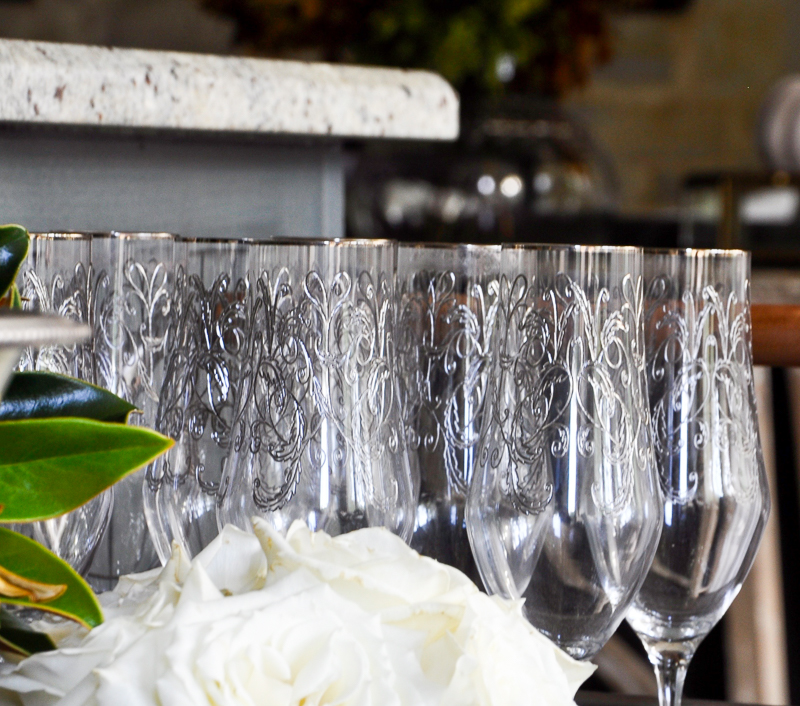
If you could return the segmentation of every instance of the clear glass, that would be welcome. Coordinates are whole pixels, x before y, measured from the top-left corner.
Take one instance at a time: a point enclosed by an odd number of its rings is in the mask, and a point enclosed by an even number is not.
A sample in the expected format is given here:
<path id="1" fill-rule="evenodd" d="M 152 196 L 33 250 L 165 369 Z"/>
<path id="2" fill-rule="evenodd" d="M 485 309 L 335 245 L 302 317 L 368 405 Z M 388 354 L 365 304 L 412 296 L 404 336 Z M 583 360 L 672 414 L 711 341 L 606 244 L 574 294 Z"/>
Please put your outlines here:
<path id="1" fill-rule="evenodd" d="M 155 428 L 167 353 L 172 345 L 174 285 L 174 236 L 164 233 L 113 233 L 93 236 L 91 254 L 94 316 L 93 321 L 93 354 L 95 382 L 130 402 L 141 412 L 131 415 L 129 423 Z M 143 503 L 142 485 L 146 470 L 142 469 L 114 485 L 115 501 L 108 528 L 89 570 L 89 581 L 96 590 L 112 589 L 120 575 L 145 571 L 158 565 L 158 558 L 147 527 Z"/>
<path id="2" fill-rule="evenodd" d="M 474 466 L 484 417 L 485 400 L 491 366 L 490 343 L 497 301 L 501 246 L 429 244 L 400 244 L 398 251 L 397 295 L 398 299 L 397 347 L 401 404 L 412 474 L 420 487 L 412 547 L 421 553 L 460 569 L 476 582 L 480 580 L 467 537 L 465 515 L 466 497 Z"/>
<path id="3" fill-rule="evenodd" d="M 664 528 L 652 567 L 626 618 L 642 640 L 658 675 L 661 706 L 680 704 L 684 675 L 696 648 L 729 607 L 751 567 L 769 512 L 770 502 L 759 436 L 752 367 L 749 297 L 750 254 L 739 251 L 645 251 L 647 373 L 655 450 L 663 499 Z"/>
<path id="4" fill-rule="evenodd" d="M 180 255 L 177 269 L 176 322 L 175 343 L 170 350 L 155 428 L 177 441 L 175 446 L 150 467 L 144 486 L 148 521 L 161 562 L 166 562 L 170 555 L 172 541 L 177 541 L 190 556 L 197 555 L 217 534 L 216 503 L 224 462 L 229 452 L 236 400 L 240 388 L 247 350 L 245 344 L 250 332 L 251 302 L 251 242 L 242 240 L 184 239 L 178 243 Z"/>
<path id="5" fill-rule="evenodd" d="M 91 234 L 69 233 L 31 233 L 29 253 L 20 270 L 17 282 L 23 301 L 23 309 L 44 313 L 53 313 L 89 325 L 93 319 L 93 289 L 91 285 Z M 60 517 L 27 525 L 15 525 L 15 529 L 34 538 L 70 564 L 80 574 L 85 574 L 106 528 L 113 504 L 113 489 L 109 489 L 76 510 Z M 66 346 L 45 346 L 25 349 L 17 369 L 23 371 L 47 371 L 71 376 L 94 383 L 94 369 L 91 342 Z"/>
<path id="6" fill-rule="evenodd" d="M 92 235 L 88 233 L 31 233 L 28 257 L 21 265 L 17 281 L 25 310 L 46 313 L 54 313 L 69 319 L 83 323 L 90 323 L 93 315 L 91 308 L 93 294 L 90 284 Z M 93 381 L 93 369 L 90 342 L 68 346 L 47 346 L 25 349 L 18 365 L 20 370 L 38 370 L 55 372 L 89 381 Z"/>
<path id="7" fill-rule="evenodd" d="M 644 364 L 644 330 L 641 255 L 640 249 L 543 246 L 511 246 L 503 248 L 488 416 L 468 497 L 467 514 L 468 534 L 484 584 L 490 592 L 513 598 L 525 598 L 525 615 L 534 626 L 577 659 L 590 658 L 602 647 L 622 620 L 651 563 L 661 527 L 661 509 L 649 423 Z"/>
<path id="8" fill-rule="evenodd" d="M 303 521 L 312 529 L 335 535 L 366 526 L 384 526 L 408 540 L 413 529 L 415 500 L 400 415 L 393 345 L 396 244 L 385 241 L 268 241 L 253 247 L 259 262 L 245 372 L 234 424 L 232 444 L 223 475 L 218 512 L 219 525 L 232 523 L 247 530 L 252 516 L 263 516 L 282 532 L 295 520 Z"/>

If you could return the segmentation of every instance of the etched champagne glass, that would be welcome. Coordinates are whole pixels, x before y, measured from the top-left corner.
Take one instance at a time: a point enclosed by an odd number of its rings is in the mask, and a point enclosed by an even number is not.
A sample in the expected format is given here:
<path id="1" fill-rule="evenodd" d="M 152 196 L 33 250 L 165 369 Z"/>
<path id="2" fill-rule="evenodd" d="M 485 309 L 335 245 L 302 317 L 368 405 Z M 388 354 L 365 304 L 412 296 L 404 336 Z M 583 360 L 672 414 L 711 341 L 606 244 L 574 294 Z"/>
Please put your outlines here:
<path id="1" fill-rule="evenodd" d="M 278 531 L 285 531 L 299 519 L 313 529 L 336 535 L 367 526 L 384 526 L 408 540 L 413 529 L 415 500 L 400 418 L 393 344 L 396 244 L 388 241 L 297 241 L 265 242 L 252 246 L 259 262 L 253 302 L 245 372 L 219 497 L 218 518 L 220 527 L 229 522 L 249 530 L 251 516 L 265 517 Z"/>
<path id="2" fill-rule="evenodd" d="M 589 659 L 601 648 L 621 622 L 651 563 L 662 523 L 646 396 L 641 250 L 633 248 L 504 245 L 502 257 L 487 421 L 468 496 L 467 523 L 469 537 L 486 590 L 514 599 L 525 598 L 524 612 L 530 623 L 575 658 Z"/>
<path id="3" fill-rule="evenodd" d="M 147 520 L 161 561 L 165 563 L 171 554 L 171 542 L 177 541 L 189 556 L 196 556 L 217 534 L 217 497 L 225 460 L 229 452 L 236 400 L 241 384 L 247 350 L 246 343 L 250 321 L 252 241 L 228 239 L 182 239 L 178 243 L 175 308 L 175 339 L 168 356 L 155 428 L 174 439 L 176 445 L 149 467 L 143 487 Z"/>
<path id="4" fill-rule="evenodd" d="M 93 307 L 94 293 L 91 280 L 91 257 L 92 235 L 88 233 L 31 233 L 29 255 L 20 268 L 17 283 L 26 310 L 54 314 L 85 324 L 92 324 L 94 315 Z M 114 490 L 108 489 L 79 508 L 60 517 L 25 525 L 16 525 L 14 529 L 32 537 L 66 561 L 81 574 L 85 574 L 106 528 L 113 505 Z M 24 350 L 18 366 L 19 371 L 51 372 L 74 377 L 90 382 L 95 380 L 91 341 L 66 345 L 49 345 Z"/>
<path id="5" fill-rule="evenodd" d="M 653 564 L 626 618 L 642 640 L 658 677 L 660 706 L 679 706 L 687 667 L 699 644 L 723 615 L 738 592 L 752 564 L 769 513 L 770 501 L 759 437 L 752 367 L 749 298 L 749 254 L 741 251 L 705 250 L 645 251 L 647 372 L 654 441 L 663 501 L 664 528 Z"/>
<path id="6" fill-rule="evenodd" d="M 167 233 L 113 233 L 96 235 L 92 238 L 93 346 L 92 350 L 95 382 L 131 403 L 140 412 L 132 415 L 129 423 L 154 428 L 164 375 L 167 354 L 172 345 L 174 282 L 174 236 Z M 142 483 L 146 472 L 143 468 L 114 485 L 115 500 L 108 527 L 90 566 L 88 578 L 95 590 L 112 589 L 121 575 L 148 570 L 158 565 L 158 559 L 145 519 Z"/>
<path id="7" fill-rule="evenodd" d="M 54 233 L 30 233 L 30 244 L 28 256 L 21 266 L 18 274 L 17 281 L 25 310 L 56 314 L 65 318 L 85 324 L 91 323 L 93 313 L 91 309 L 93 293 L 91 287 L 91 254 L 92 234 L 68 232 Z M 18 366 L 20 370 L 48 371 L 79 378 L 92 383 L 94 375 L 90 341 L 69 346 L 43 346 L 39 348 L 29 348 L 24 351 Z"/>
<path id="8" fill-rule="evenodd" d="M 458 568 L 477 582 L 479 578 L 467 537 L 465 513 L 466 497 L 477 454 L 491 367 L 490 343 L 495 314 L 501 246 L 433 243 L 400 244 L 398 251 L 397 298 L 397 352 L 401 405 L 412 472 L 420 486 L 414 533 L 410 545 L 421 553 Z"/>

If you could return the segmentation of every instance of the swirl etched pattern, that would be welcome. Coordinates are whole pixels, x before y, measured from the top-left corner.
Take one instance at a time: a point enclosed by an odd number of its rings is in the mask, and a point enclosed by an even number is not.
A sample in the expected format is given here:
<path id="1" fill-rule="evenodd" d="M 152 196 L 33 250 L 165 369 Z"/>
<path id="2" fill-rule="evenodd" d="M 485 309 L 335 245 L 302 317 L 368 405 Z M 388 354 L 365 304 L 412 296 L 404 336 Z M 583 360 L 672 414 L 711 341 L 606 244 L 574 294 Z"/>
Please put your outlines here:
<path id="1" fill-rule="evenodd" d="M 256 508 L 267 513 L 282 509 L 295 495 L 303 473 L 326 474 L 327 467 L 338 477 L 347 466 L 353 468 L 359 496 L 375 498 L 371 474 L 359 470 L 399 450 L 400 431 L 391 422 L 391 411 L 397 403 L 390 347 L 390 330 L 393 313 L 391 280 L 383 274 L 376 279 L 364 270 L 353 279 L 348 272 L 338 272 L 328 280 L 314 270 L 295 282 L 286 268 L 280 268 L 273 272 L 262 272 L 256 284 L 233 438 L 235 473 L 241 473 L 244 465 L 254 468 L 251 491 Z M 231 489 L 223 486 L 219 500 L 221 505 Z"/>
<path id="2" fill-rule="evenodd" d="M 491 358 L 489 347 L 495 318 L 497 282 L 493 281 L 486 286 L 477 282 L 468 283 L 466 292 L 457 291 L 457 274 L 447 271 L 421 271 L 414 274 L 399 292 L 398 335 L 398 360 L 400 372 L 402 410 L 409 452 L 414 453 L 441 454 L 447 481 L 455 495 L 464 498 L 469 484 L 471 469 L 464 464 L 464 452 L 477 447 L 481 432 Z"/>
<path id="3" fill-rule="evenodd" d="M 92 322 L 93 291 L 91 285 L 91 267 L 87 268 L 83 263 L 77 263 L 71 273 L 57 273 L 44 282 L 34 268 L 26 270 L 21 275 L 20 292 L 26 309 L 41 312 L 54 313 L 72 320 L 87 323 Z M 29 348 L 23 351 L 18 367 L 20 371 L 33 370 L 54 372 L 90 380 L 94 380 L 91 344 L 77 344 L 70 346 L 44 346 L 37 349 Z"/>
<path id="4" fill-rule="evenodd" d="M 94 280 L 94 309 L 93 314 L 95 375 L 98 383 L 114 391 L 122 397 L 141 408 L 153 406 L 154 410 L 159 401 L 161 372 L 168 345 L 170 326 L 172 322 L 171 308 L 173 304 L 171 274 L 170 267 L 161 262 L 144 263 L 129 259 L 122 268 L 122 282 L 116 282 L 106 270 L 99 271 Z"/>
<path id="5" fill-rule="evenodd" d="M 233 281 L 227 273 L 220 274 L 207 288 L 197 275 L 187 276 L 180 267 L 177 275 L 176 320 L 176 334 L 164 377 L 156 425 L 159 430 L 175 439 L 181 448 L 181 468 L 172 468 L 172 452 L 165 457 L 161 470 L 147 475 L 151 490 L 156 490 L 163 481 L 180 486 L 191 478 L 204 493 L 213 496 L 218 490 L 222 458 L 229 447 L 236 395 L 240 380 L 247 328 L 248 284 L 242 280 Z M 212 457 L 211 448 L 217 448 L 221 456 L 216 465 L 210 462 Z"/>
<path id="6" fill-rule="evenodd" d="M 271 477 L 259 476 L 253 480 L 253 497 L 257 507 L 267 510 L 279 509 L 293 496 L 298 483 L 304 455 L 319 423 L 319 415 L 307 415 L 307 400 L 311 393 L 312 365 L 305 343 L 306 324 L 296 307 L 289 273 L 285 268 L 278 271 L 274 278 L 264 271 L 257 282 L 242 378 L 242 392 L 234 428 L 234 449 L 259 457 L 265 455 L 284 470 L 276 483 Z"/>
<path id="7" fill-rule="evenodd" d="M 594 285 L 589 293 L 564 274 L 560 274 L 547 286 L 521 275 L 511 280 L 503 276 L 498 284 L 497 369 L 490 429 L 479 461 L 501 471 L 501 486 L 519 512 L 539 515 L 552 501 L 554 489 L 553 467 L 561 463 L 578 463 L 602 456 L 595 468 L 591 492 L 595 505 L 610 514 L 621 511 L 631 499 L 634 473 L 647 467 L 650 460 L 649 417 L 645 394 L 642 281 L 626 274 L 619 287 L 610 289 Z"/>
<path id="8" fill-rule="evenodd" d="M 698 299 L 692 291 L 678 291 L 678 285 L 665 274 L 650 281 L 648 289 L 648 344 L 647 371 L 651 402 L 654 443 L 662 490 L 670 503 L 684 504 L 694 501 L 697 496 L 698 475 L 695 466 L 703 456 L 714 464 L 717 456 L 730 460 L 719 464 L 726 491 L 744 500 L 752 500 L 759 491 L 759 442 L 754 409 L 749 317 L 746 305 L 732 291 L 726 294 L 712 285 L 704 286 Z M 686 456 L 687 464 L 676 464 L 674 460 Z"/>

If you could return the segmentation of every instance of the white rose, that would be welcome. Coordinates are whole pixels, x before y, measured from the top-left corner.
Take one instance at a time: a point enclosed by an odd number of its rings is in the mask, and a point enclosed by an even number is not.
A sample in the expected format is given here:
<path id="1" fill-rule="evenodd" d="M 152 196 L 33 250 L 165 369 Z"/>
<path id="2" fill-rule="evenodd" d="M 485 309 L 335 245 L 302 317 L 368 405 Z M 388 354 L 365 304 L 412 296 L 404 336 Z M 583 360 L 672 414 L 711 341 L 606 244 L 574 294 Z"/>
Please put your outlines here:
<path id="1" fill-rule="evenodd" d="M 176 549 L 165 569 L 123 579 L 115 591 L 103 596 L 107 622 L 87 634 L 78 632 L 62 640 L 57 651 L 36 655 L 5 669 L 0 679 L 0 697 L 25 706 L 300 706 L 528 706 L 534 702 L 551 706 L 569 706 L 578 687 L 594 667 L 574 661 L 534 630 L 523 618 L 520 604 L 484 595 L 459 571 L 418 555 L 385 529 L 366 529 L 333 538 L 295 523 L 285 539 L 260 520 L 254 520 L 255 537 L 228 526 L 192 563 Z"/>

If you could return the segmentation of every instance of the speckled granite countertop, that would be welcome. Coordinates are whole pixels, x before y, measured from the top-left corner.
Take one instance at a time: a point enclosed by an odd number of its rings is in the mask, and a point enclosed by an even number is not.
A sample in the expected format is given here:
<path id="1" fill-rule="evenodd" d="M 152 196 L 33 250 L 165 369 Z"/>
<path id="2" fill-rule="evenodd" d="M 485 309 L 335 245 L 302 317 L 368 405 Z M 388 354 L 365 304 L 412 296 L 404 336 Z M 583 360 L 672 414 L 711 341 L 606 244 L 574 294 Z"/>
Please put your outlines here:
<path id="1" fill-rule="evenodd" d="M 425 72 L 297 62 L 9 40 L 0 40 L 0 122 L 18 122 L 289 134 L 430 139 L 454 139 L 458 132 L 458 96 L 446 81 L 434 74 Z"/>

